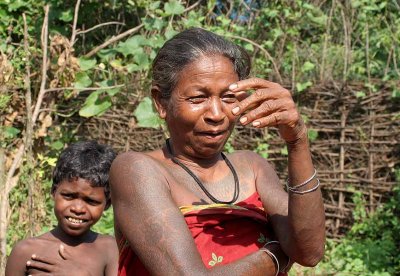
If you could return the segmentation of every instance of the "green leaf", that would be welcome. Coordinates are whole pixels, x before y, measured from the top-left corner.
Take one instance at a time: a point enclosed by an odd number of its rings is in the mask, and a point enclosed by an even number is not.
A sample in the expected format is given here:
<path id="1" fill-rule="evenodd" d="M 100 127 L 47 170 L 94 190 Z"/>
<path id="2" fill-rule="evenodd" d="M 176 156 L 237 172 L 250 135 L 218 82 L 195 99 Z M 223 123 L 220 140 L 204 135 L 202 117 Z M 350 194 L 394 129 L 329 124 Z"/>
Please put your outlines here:
<path id="1" fill-rule="evenodd" d="M 112 80 L 104 80 L 101 82 L 97 84 L 104 89 L 100 89 L 97 91 L 104 91 L 110 96 L 114 96 L 121 91 L 119 87 L 113 88 L 107 88 L 114 85 Z"/>
<path id="2" fill-rule="evenodd" d="M 177 1 L 175 0 L 170 0 L 169 2 L 164 5 L 164 10 L 167 15 L 178 15 L 184 12 L 185 9 L 184 6 Z"/>
<path id="3" fill-rule="evenodd" d="M 161 125 L 163 121 L 159 118 L 158 114 L 154 111 L 151 99 L 149 97 L 145 97 L 136 108 L 133 114 L 136 118 L 138 123 L 138 126 L 142 127 L 159 128 Z"/>
<path id="4" fill-rule="evenodd" d="M 303 65 L 301 69 L 302 72 L 307 72 L 313 70 L 315 67 L 316 66 L 312 63 L 308 61 L 306 61 Z"/>
<path id="5" fill-rule="evenodd" d="M 245 43 L 244 49 L 246 49 L 248 51 L 253 52 L 254 50 L 254 48 L 252 44 L 248 43 L 246 45 Z"/>
<path id="6" fill-rule="evenodd" d="M 64 143 L 63 143 L 60 141 L 56 141 L 54 142 L 49 146 L 52 148 L 56 150 L 60 150 L 64 147 Z"/>
<path id="7" fill-rule="evenodd" d="M 302 92 L 303 91 L 312 85 L 312 82 L 310 81 L 308 81 L 304 83 L 298 83 L 296 84 L 296 88 L 298 92 Z"/>
<path id="8" fill-rule="evenodd" d="M 359 92 L 356 92 L 356 97 L 359 98 L 364 98 L 366 96 L 365 92 L 361 91 L 357 91 Z"/>
<path id="9" fill-rule="evenodd" d="M 136 35 L 132 37 L 123 42 L 120 42 L 117 47 L 116 50 L 121 53 L 126 57 L 129 55 L 134 55 L 140 52 L 143 52 L 143 49 L 139 46 L 146 45 L 147 43 L 147 39 L 141 35 Z"/>
<path id="10" fill-rule="evenodd" d="M 135 61 L 139 67 L 139 68 L 143 69 L 147 69 L 150 63 L 148 57 L 148 55 L 144 53 L 140 53 L 136 55 L 135 54 L 134 59 Z"/>
<path id="11" fill-rule="evenodd" d="M 58 18 L 62 21 L 67 22 L 71 22 L 73 19 L 73 15 L 72 10 L 69 10 L 61 12 L 61 16 Z"/>
<path id="12" fill-rule="evenodd" d="M 392 98 L 399 98 L 400 96 L 400 90 L 398 89 L 394 89 L 392 92 Z"/>
<path id="13" fill-rule="evenodd" d="M 75 77 L 74 87 L 77 88 L 85 88 L 91 85 L 92 83 L 92 82 L 88 75 L 84 72 L 78 72 Z"/>
<path id="14" fill-rule="evenodd" d="M 96 64 L 96 59 L 91 59 L 79 58 L 78 61 L 79 66 L 82 71 L 86 71 L 93 68 Z"/>
<path id="15" fill-rule="evenodd" d="M 281 149 L 280 153 L 285 156 L 289 155 L 288 154 L 288 151 L 287 146 L 285 146 Z"/>
<path id="16" fill-rule="evenodd" d="M 215 253 L 212 253 L 212 259 L 216 261 L 217 261 L 217 257 Z"/>
<path id="17" fill-rule="evenodd" d="M 95 116 L 100 115 L 106 111 L 112 106 L 111 99 L 109 96 L 107 96 L 101 99 L 99 99 L 99 95 L 98 91 L 96 91 L 91 94 L 86 100 L 84 106 L 80 109 L 79 114 L 80 116 L 85 117 L 91 117 Z"/>
<path id="18" fill-rule="evenodd" d="M 12 139 L 16 137 L 20 132 L 20 130 L 16 128 L 7 126 L 7 127 L 4 128 L 4 137 L 10 139 Z"/>
<path id="19" fill-rule="evenodd" d="M 315 141 L 317 139 L 318 135 L 318 131 L 317 131 L 313 129 L 309 129 L 308 132 L 308 137 L 310 141 Z"/>
<path id="20" fill-rule="evenodd" d="M 178 32 L 172 29 L 169 29 L 165 31 L 165 36 L 168 41 L 170 39 L 177 34 Z"/>
<path id="21" fill-rule="evenodd" d="M 155 10 L 159 8 L 160 6 L 160 1 L 153 1 L 155 2 L 151 2 L 148 6 L 149 10 Z"/>

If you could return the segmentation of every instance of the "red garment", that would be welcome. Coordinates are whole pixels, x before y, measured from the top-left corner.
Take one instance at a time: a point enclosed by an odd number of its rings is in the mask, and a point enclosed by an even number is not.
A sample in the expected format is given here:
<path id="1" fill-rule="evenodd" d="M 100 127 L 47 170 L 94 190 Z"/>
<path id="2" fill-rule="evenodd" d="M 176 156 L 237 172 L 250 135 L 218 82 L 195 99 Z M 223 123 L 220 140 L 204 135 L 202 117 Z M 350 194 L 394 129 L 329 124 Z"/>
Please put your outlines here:
<path id="1" fill-rule="evenodd" d="M 206 267 L 210 268 L 216 265 L 227 264 L 242 258 L 258 250 L 269 240 L 273 238 L 271 227 L 268 223 L 266 217 L 261 201 L 257 192 L 246 199 L 238 203 L 232 205 L 226 204 L 219 204 L 184 206 L 180 208 L 194 239 L 199 252 Z M 132 251 L 124 239 L 121 241 L 125 244 L 120 253 L 119 264 L 119 275 L 150 275 L 137 257 Z"/>

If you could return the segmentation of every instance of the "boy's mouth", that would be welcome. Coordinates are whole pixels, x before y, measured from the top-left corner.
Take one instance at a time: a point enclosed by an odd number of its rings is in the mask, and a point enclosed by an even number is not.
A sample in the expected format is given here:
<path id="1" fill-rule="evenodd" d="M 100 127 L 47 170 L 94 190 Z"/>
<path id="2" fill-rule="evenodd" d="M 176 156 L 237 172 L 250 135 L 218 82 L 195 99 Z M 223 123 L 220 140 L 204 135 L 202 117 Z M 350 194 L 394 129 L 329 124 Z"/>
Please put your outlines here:
<path id="1" fill-rule="evenodd" d="M 71 217 L 66 217 L 67 220 L 72 223 L 77 225 L 80 224 L 87 222 L 87 220 L 80 219 Z"/>

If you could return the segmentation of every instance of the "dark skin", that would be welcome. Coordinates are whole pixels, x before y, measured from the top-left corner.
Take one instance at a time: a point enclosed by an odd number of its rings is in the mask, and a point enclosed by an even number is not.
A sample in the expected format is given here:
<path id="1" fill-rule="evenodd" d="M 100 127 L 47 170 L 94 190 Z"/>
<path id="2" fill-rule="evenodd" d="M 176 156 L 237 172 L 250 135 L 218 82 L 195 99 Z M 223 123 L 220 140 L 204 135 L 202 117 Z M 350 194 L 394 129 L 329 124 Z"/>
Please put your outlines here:
<path id="1" fill-rule="evenodd" d="M 106 200 L 103 187 L 92 187 L 90 183 L 83 179 L 78 178 L 73 180 L 61 182 L 53 195 L 55 203 L 54 211 L 58 220 L 58 225 L 55 229 L 40 236 L 21 241 L 14 247 L 8 259 L 6 269 L 6 275 L 75 275 L 79 276 L 96 275 L 117 275 L 118 250 L 115 240 L 112 236 L 98 234 L 90 230 L 91 226 L 99 220 L 106 206 Z"/>
<path id="2" fill-rule="evenodd" d="M 160 116 L 166 120 L 171 136 L 171 145 L 175 156 L 195 173 L 214 197 L 226 201 L 231 200 L 234 188 L 233 176 L 220 154 L 239 116 L 246 111 L 248 119 L 245 124 L 260 121 L 258 127 L 279 126 L 281 135 L 288 144 L 289 156 L 289 175 L 294 184 L 303 181 L 312 175 L 313 169 L 304 125 L 301 121 L 290 94 L 277 84 L 257 79 L 240 81 L 229 60 L 221 56 L 205 56 L 185 66 L 169 100 L 161 98 L 157 86 L 152 87 L 153 98 Z M 188 174 L 172 161 L 168 151 L 164 148 L 147 153 L 128 152 L 121 155 L 114 161 L 110 174 L 117 240 L 122 233 L 128 240 L 132 248 L 152 275 L 276 275 L 275 267 L 271 258 L 263 252 L 256 252 L 232 263 L 207 269 L 203 263 L 179 207 L 185 205 L 212 203 Z M 242 201 L 257 191 L 266 210 L 281 244 L 272 248 L 284 266 L 287 262 L 284 253 L 300 264 L 313 266 L 322 258 L 324 243 L 324 212 L 320 191 L 300 196 L 287 194 L 283 189 L 271 165 L 264 159 L 250 151 L 238 151 L 227 156 L 236 169 L 240 183 L 240 193 L 237 202 Z M 257 90 L 247 98 L 246 90 Z M 316 183 L 312 181 L 305 188 L 312 187 Z"/>

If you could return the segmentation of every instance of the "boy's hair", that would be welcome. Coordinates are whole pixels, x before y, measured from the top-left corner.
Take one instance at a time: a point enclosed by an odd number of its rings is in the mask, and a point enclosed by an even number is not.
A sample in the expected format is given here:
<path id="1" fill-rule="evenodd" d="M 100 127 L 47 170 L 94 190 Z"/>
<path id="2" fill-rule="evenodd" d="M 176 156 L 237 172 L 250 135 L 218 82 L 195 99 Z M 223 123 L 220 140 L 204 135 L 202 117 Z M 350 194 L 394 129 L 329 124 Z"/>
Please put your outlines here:
<path id="1" fill-rule="evenodd" d="M 109 172 L 112 161 L 116 158 L 116 153 L 110 146 L 98 144 L 96 141 L 81 141 L 72 144 L 62 151 L 60 155 L 53 173 L 53 181 L 51 191 L 52 195 L 55 192 L 59 184 L 64 180 L 70 181 L 76 178 L 81 178 L 90 182 L 93 187 L 104 187 L 104 190 L 106 198 L 106 209 L 110 206 L 111 202 L 110 197 Z"/>

